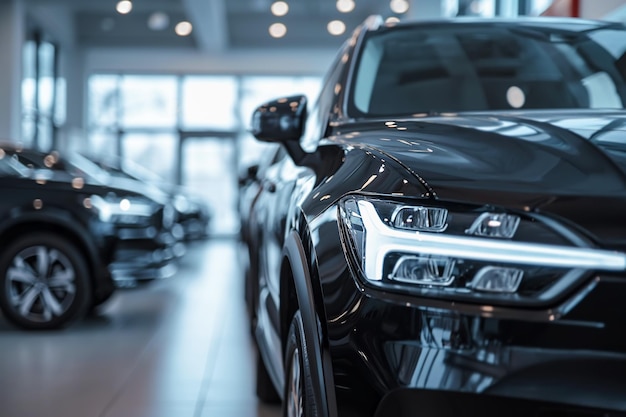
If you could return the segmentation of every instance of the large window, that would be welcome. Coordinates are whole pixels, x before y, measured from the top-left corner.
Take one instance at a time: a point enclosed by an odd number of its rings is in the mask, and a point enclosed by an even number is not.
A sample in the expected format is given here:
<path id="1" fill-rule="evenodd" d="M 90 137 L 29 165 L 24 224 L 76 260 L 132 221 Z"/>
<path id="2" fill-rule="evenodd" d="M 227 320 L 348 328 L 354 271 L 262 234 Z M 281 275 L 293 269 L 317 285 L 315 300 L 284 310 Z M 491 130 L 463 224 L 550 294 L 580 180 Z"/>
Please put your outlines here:
<path id="1" fill-rule="evenodd" d="M 73 144 L 81 150 L 97 154 L 111 154 L 133 159 L 137 163 L 154 169 L 171 182 L 181 182 L 181 138 L 191 136 L 235 138 L 237 159 L 241 165 L 248 165 L 255 162 L 262 144 L 255 141 L 247 132 L 251 115 L 256 106 L 279 95 L 303 93 L 313 100 L 316 96 L 322 80 L 316 76 L 271 76 L 141 75 L 96 74 L 90 77 L 88 84 L 88 143 Z"/>
<path id="2" fill-rule="evenodd" d="M 213 129 L 236 130 L 239 123 L 235 111 L 238 99 L 238 80 L 230 76 L 184 76 L 182 80 L 181 113 L 181 127 L 186 130 Z"/>
<path id="3" fill-rule="evenodd" d="M 168 182 L 184 185 L 205 198 L 216 218 L 213 233 L 235 233 L 239 227 L 236 220 L 237 177 L 242 168 L 258 162 L 263 146 L 248 133 L 252 111 L 263 102 L 280 96 L 301 93 L 314 100 L 321 85 L 321 78 L 316 76 L 277 77 L 271 76 L 98 74 L 90 77 L 88 84 L 88 141 L 70 144 L 76 150 L 95 155 L 115 155 L 139 164 L 151 170 Z"/>

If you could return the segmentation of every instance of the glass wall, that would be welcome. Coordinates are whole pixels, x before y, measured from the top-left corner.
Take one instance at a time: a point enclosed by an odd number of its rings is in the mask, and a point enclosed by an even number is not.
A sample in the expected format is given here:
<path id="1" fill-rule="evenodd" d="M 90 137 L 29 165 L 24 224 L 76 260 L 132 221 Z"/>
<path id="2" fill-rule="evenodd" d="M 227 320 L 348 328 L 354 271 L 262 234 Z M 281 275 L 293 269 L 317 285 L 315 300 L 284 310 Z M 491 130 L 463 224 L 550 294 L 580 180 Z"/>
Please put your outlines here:
<path id="1" fill-rule="evenodd" d="M 257 162 L 265 145 L 255 140 L 248 132 L 252 112 L 261 103 L 281 95 L 306 94 L 310 100 L 315 99 L 321 84 L 321 76 L 287 76 L 177 75 L 95 74 L 88 81 L 88 141 L 70 144 L 73 149 L 95 157 L 104 155 L 118 156 L 144 166 L 160 176 L 164 182 L 182 184 L 205 200 L 219 220 L 214 223 L 213 234 L 228 234 L 238 232 L 237 209 L 237 188 L 239 172 Z"/>

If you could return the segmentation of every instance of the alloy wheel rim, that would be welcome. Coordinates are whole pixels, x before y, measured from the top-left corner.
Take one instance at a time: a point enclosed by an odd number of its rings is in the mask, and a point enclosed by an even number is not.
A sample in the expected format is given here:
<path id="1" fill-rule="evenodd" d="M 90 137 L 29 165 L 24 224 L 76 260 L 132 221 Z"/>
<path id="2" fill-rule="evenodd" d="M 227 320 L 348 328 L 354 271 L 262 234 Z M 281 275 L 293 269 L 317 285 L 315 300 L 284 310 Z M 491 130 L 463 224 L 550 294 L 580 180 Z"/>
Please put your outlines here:
<path id="1" fill-rule="evenodd" d="M 288 417 L 303 417 L 303 393 L 302 380 L 299 349 L 295 348 L 291 358 L 290 371 L 288 383 L 287 411 Z"/>
<path id="2" fill-rule="evenodd" d="M 70 307 L 76 295 L 76 284 L 74 267 L 67 257 L 56 249 L 43 246 L 32 246 L 24 249 L 15 255 L 7 271 L 6 288 L 10 305 L 18 315 L 32 322 L 48 322 L 65 313 Z"/>

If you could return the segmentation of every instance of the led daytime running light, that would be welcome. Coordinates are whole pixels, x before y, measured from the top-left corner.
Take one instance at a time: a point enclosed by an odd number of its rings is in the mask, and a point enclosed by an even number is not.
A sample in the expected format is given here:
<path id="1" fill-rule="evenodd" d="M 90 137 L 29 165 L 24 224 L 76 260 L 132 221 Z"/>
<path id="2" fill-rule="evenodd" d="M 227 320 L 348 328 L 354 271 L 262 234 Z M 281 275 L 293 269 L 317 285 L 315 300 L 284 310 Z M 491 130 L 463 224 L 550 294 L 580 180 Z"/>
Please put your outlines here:
<path id="1" fill-rule="evenodd" d="M 352 213 L 344 218 L 350 221 L 358 219 L 358 224 L 353 228 L 359 230 L 358 234 L 363 240 L 362 264 L 367 280 L 382 280 L 384 262 L 387 255 L 394 252 L 420 256 L 436 256 L 496 263 L 543 266 L 561 268 L 578 268 L 611 271 L 626 271 L 626 254 L 599 249 L 550 245 L 475 238 L 477 237 L 454 236 L 415 231 L 400 230 L 390 227 L 381 220 L 373 204 L 365 200 L 353 200 L 352 207 L 357 209 L 359 213 Z"/>

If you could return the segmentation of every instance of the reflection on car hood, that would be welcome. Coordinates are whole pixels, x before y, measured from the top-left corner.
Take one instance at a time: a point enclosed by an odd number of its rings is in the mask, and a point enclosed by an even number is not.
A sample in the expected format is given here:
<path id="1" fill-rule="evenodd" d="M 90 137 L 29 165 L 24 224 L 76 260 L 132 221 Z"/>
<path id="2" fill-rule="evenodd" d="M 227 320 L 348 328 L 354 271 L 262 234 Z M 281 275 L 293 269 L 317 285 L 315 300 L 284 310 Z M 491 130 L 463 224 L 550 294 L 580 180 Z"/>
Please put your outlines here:
<path id="1" fill-rule="evenodd" d="M 626 188 L 626 114 L 619 112 L 611 113 L 569 111 L 556 113 L 539 112 L 507 113 L 476 113 L 381 122 L 372 122 L 342 126 L 342 138 L 348 137 L 350 142 L 374 148 L 397 160 L 421 177 L 440 198 L 455 198 L 455 194 L 464 190 L 485 190 L 495 192 L 507 192 L 560 195 L 624 195 Z"/>

